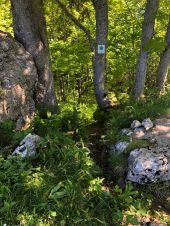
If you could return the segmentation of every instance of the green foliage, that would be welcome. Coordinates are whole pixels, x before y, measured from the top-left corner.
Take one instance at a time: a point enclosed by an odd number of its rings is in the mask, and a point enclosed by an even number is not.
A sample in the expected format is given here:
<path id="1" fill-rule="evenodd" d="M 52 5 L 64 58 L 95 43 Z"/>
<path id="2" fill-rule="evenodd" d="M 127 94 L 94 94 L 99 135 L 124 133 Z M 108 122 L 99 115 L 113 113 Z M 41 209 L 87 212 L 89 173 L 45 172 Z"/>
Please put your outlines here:
<path id="1" fill-rule="evenodd" d="M 53 115 L 46 119 L 43 119 L 38 116 L 35 119 L 33 125 L 35 133 L 40 134 L 38 135 L 43 136 L 47 134 L 53 135 L 60 132 L 64 132 L 75 140 L 77 141 L 81 139 L 82 138 L 86 139 L 86 128 L 89 123 L 88 109 L 87 108 L 86 111 L 82 112 L 82 109 L 86 109 L 84 108 L 77 108 L 73 107 L 74 108 L 66 109 L 59 115 Z"/>
<path id="2" fill-rule="evenodd" d="M 115 223 L 124 220 L 118 215 L 121 211 L 129 208 L 132 198 L 128 199 L 128 197 L 133 196 L 132 188 L 127 188 L 124 193 L 115 189 L 114 193 L 107 191 L 103 184 L 103 179 L 99 179 L 100 173 L 99 169 L 89 156 L 89 150 L 82 146 L 76 144 L 63 133 L 53 134 L 46 134 L 39 148 L 39 153 L 35 159 L 30 160 L 28 159 L 22 160 L 16 157 L 9 157 L 5 160 L 1 155 L 0 162 L 0 222 L 13 225 L 21 224 L 28 225 L 110 225 L 111 222 Z M 124 200 L 124 202 L 120 204 L 120 200 Z"/>
<path id="3" fill-rule="evenodd" d="M 44 1 L 45 5 L 45 12 L 50 50 L 53 70 L 55 79 L 55 85 L 58 98 L 61 101 L 89 102 L 94 103 L 95 99 L 93 92 L 93 80 L 92 55 L 88 43 L 84 34 L 65 14 L 58 6 L 55 1 L 51 0 L 49 1 Z M 107 63 L 107 88 L 109 92 L 115 92 L 118 99 L 121 93 L 130 94 L 133 86 L 136 67 L 135 66 L 139 51 L 143 18 L 145 10 L 145 1 L 132 0 L 128 1 L 108 0 L 109 12 L 109 25 Z M 147 81 L 146 85 L 149 89 L 155 85 L 157 68 L 159 61 L 159 54 L 164 49 L 165 43 L 165 36 L 169 13 L 169 2 L 165 0 L 160 1 L 160 6 L 156 22 L 154 39 L 145 47 L 151 51 L 150 59 L 148 63 Z M 71 13 L 90 31 L 93 39 L 95 39 L 95 14 L 91 1 L 67 1 L 63 0 L 63 2 Z M 9 0 L 1 0 L 0 19 L 0 29 L 12 33 L 12 22 L 10 10 L 10 4 Z"/>
<path id="4" fill-rule="evenodd" d="M 153 203 L 154 201 L 155 205 L 158 205 L 158 199 L 160 204 L 161 205 L 169 211 L 170 209 L 170 182 L 168 181 L 165 182 L 161 182 L 156 184 L 149 184 L 144 187 L 146 188 L 140 188 L 140 190 L 142 193 L 146 192 L 149 197 L 150 195 L 153 199 Z"/>
<path id="5" fill-rule="evenodd" d="M 169 114 L 170 108 L 169 109 L 170 101 L 170 93 L 168 92 L 167 91 L 166 95 L 159 98 L 158 97 L 155 91 L 152 96 L 151 94 L 150 97 L 144 99 L 136 102 L 132 100 L 129 100 L 120 105 L 116 108 L 115 109 L 111 109 L 109 115 L 106 127 L 109 133 L 109 131 L 114 133 L 114 130 L 118 131 L 122 128 L 128 128 L 132 122 L 132 121 L 136 119 L 138 120 L 142 120 L 145 118 L 149 118 L 147 117 L 154 118 L 160 116 L 160 115 Z"/>
<path id="6" fill-rule="evenodd" d="M 1 4 L 0 11 L 0 30 L 3 31 L 11 33 L 13 33 L 12 28 L 12 19 L 10 11 L 10 1 L 8 0 L 0 0 L 0 6 Z"/>
<path id="7" fill-rule="evenodd" d="M 0 126 L 0 132 L 1 136 L 0 143 L 0 147 L 3 147 L 9 145 L 9 143 L 12 138 L 14 133 L 13 132 L 13 131 L 15 127 L 15 123 L 14 123 L 11 121 L 7 121 L 3 123 L 1 121 Z"/>
<path id="8" fill-rule="evenodd" d="M 90 152 L 84 142 L 86 136 L 83 131 L 91 121 L 92 114 L 88 107 L 80 106 L 80 110 L 70 106 L 64 107 L 60 116 L 51 116 L 47 119 L 36 118 L 33 125 L 33 131 L 42 136 L 43 138 L 38 149 L 37 154 L 33 159 L 25 159 L 23 160 L 18 157 L 7 157 L 1 156 L 0 161 L 0 224 L 15 225 L 65 225 L 116 225 L 127 224 L 137 225 L 137 217 L 146 216 L 151 205 L 151 198 L 144 196 L 141 190 L 138 194 L 134 189 L 131 184 L 127 184 L 126 188 L 123 190 L 118 187 L 108 188 L 104 183 L 101 170 L 94 162 L 90 156 Z M 123 168 L 122 176 L 126 167 L 125 155 L 120 155 L 118 159 L 115 155 L 110 158 L 113 167 L 109 174 L 116 177 L 115 172 L 119 173 L 118 178 Z M 13 141 L 21 138 L 22 132 L 11 135 Z M 77 140 L 68 133 L 70 130 L 79 131 L 76 135 Z M 8 126 L 8 132 L 13 129 L 11 121 Z M 3 126 L 7 129 L 7 124 Z"/>
<path id="9" fill-rule="evenodd" d="M 6 152 L 6 147 L 9 147 L 9 149 L 8 151 L 12 150 L 12 148 L 14 148 L 30 131 L 31 133 L 31 128 L 24 131 L 15 131 L 15 127 L 16 127 L 15 123 L 12 121 L 8 120 L 4 122 L 0 122 L 0 132 L 1 136 L 0 143 L 0 148 L 2 148 L 1 152 L 2 151 Z M 7 154 L 9 154 L 8 152 Z"/>
<path id="10" fill-rule="evenodd" d="M 136 140 L 132 140 L 134 141 L 128 145 L 130 146 L 127 147 L 126 153 L 129 153 L 133 150 L 137 148 L 142 148 L 150 146 L 149 145 L 149 141 L 148 140 L 144 140 L 140 139 L 142 140 L 137 139 Z"/>
<path id="11" fill-rule="evenodd" d="M 166 46 L 165 39 L 162 37 L 156 37 L 156 38 L 150 41 L 145 47 L 145 49 L 150 51 L 153 52 L 158 52 L 156 53 L 160 52 L 160 53 L 164 50 Z"/>

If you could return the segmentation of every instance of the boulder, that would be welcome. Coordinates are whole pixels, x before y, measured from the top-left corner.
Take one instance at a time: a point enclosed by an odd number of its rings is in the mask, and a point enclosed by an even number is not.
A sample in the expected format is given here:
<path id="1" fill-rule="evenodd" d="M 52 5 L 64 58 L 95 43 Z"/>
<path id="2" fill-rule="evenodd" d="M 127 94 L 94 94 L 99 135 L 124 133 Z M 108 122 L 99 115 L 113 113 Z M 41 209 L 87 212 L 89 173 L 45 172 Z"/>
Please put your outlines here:
<path id="1" fill-rule="evenodd" d="M 142 126 L 141 122 L 137 120 L 134 120 L 131 125 L 131 129 L 134 129 Z"/>
<path id="2" fill-rule="evenodd" d="M 34 156 L 36 152 L 36 149 L 41 138 L 37 135 L 28 134 L 20 143 L 18 147 L 13 151 L 12 155 L 19 155 L 23 158 L 28 157 L 26 156 L 30 157 Z"/>
<path id="3" fill-rule="evenodd" d="M 33 98 L 35 91 L 38 78 L 37 71 L 32 58 L 30 54 L 24 49 L 22 45 L 18 42 L 10 35 L 6 33 L 0 31 L 0 122 L 7 120 L 12 120 L 16 122 L 16 129 L 20 129 L 25 126 L 29 124 L 32 119 L 34 115 L 35 109 L 35 104 Z"/>
<path id="4" fill-rule="evenodd" d="M 154 148 L 148 149 L 146 148 L 136 149 L 131 152 L 129 157 L 128 160 L 128 167 L 127 180 L 141 184 L 145 184 L 153 182 L 165 181 L 170 180 L 170 150 L 166 148 L 168 147 L 163 147 L 161 148 Z"/>
<path id="5" fill-rule="evenodd" d="M 146 130 L 147 131 L 153 127 L 154 126 L 151 120 L 149 119 L 151 118 L 146 118 L 148 119 L 144 119 L 142 122 L 142 125 Z"/>

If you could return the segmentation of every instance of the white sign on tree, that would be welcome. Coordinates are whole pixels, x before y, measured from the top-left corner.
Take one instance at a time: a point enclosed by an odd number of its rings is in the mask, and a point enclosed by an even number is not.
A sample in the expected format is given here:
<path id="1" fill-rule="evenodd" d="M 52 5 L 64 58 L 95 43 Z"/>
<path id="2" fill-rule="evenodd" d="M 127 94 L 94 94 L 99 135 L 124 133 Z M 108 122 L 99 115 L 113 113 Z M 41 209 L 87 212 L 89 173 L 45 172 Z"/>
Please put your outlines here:
<path id="1" fill-rule="evenodd" d="M 98 45 L 98 54 L 105 54 L 105 45 Z"/>

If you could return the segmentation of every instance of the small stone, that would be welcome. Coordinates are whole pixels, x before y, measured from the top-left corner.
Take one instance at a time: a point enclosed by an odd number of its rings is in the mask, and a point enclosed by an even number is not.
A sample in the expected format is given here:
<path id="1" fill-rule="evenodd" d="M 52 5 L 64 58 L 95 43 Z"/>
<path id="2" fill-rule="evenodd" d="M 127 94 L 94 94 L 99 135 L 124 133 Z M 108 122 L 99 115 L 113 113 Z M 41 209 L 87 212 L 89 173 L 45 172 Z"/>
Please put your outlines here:
<path id="1" fill-rule="evenodd" d="M 144 119 L 142 122 L 142 125 L 146 130 L 147 131 L 153 127 L 154 126 L 151 120 L 149 119 L 151 118 L 146 118 L 148 119 Z"/>
<path id="2" fill-rule="evenodd" d="M 149 140 L 151 144 L 156 144 L 156 138 L 152 138 Z"/>
<path id="3" fill-rule="evenodd" d="M 16 148 L 12 154 L 13 155 L 19 155 L 23 158 L 28 157 L 26 156 L 30 157 L 34 156 L 36 152 L 36 149 L 41 138 L 37 135 L 28 134 L 20 143 L 18 147 Z"/>
<path id="4" fill-rule="evenodd" d="M 121 132 L 122 134 L 123 135 L 130 136 L 134 133 L 133 132 L 132 130 L 128 128 L 124 128 L 124 130 L 123 128 Z"/>
<path id="5" fill-rule="evenodd" d="M 128 146 L 129 144 L 129 142 L 124 141 L 120 141 L 116 143 L 115 146 L 115 153 L 120 154 L 124 152 Z"/>
<path id="6" fill-rule="evenodd" d="M 131 125 L 131 129 L 135 129 L 136 128 L 141 127 L 141 125 L 142 125 L 140 121 L 136 120 L 134 120 Z"/>

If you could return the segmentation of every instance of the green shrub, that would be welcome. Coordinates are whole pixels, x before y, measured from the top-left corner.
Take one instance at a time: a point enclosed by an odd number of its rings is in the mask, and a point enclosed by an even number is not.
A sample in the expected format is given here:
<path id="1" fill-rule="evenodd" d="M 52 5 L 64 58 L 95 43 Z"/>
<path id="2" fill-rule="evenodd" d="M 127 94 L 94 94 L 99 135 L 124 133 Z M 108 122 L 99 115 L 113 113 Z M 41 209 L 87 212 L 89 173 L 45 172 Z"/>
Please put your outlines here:
<path id="1" fill-rule="evenodd" d="M 84 117 L 79 109 L 73 108 L 72 112 L 71 110 L 69 110 L 65 111 L 59 115 L 50 116 L 48 119 L 43 119 L 38 116 L 35 119 L 33 125 L 35 133 L 36 133 L 41 136 L 43 136 L 47 134 L 54 134 L 58 132 L 59 131 L 67 133 L 75 140 L 79 140 L 83 137 L 85 140 L 86 136 L 86 127 L 88 123 L 88 120 Z"/>
<path id="2" fill-rule="evenodd" d="M 157 97 L 147 98 L 137 102 L 131 101 L 133 100 L 128 100 L 120 105 L 116 108 L 115 109 L 111 109 L 105 114 L 104 125 L 106 129 L 106 139 L 110 140 L 111 143 L 114 142 L 118 141 L 121 137 L 120 132 L 122 128 L 129 128 L 133 120 L 137 120 L 136 119 L 141 121 L 146 118 L 150 117 L 152 120 L 161 115 L 166 115 L 170 113 L 170 93 L 167 93 L 166 95 L 160 98 Z"/>
<path id="3" fill-rule="evenodd" d="M 106 185 L 102 175 L 101 169 L 96 165 L 90 156 L 90 152 L 84 142 L 87 135 L 87 126 L 91 121 L 89 114 L 83 113 L 81 109 L 70 109 L 64 111 L 58 116 L 51 116 L 46 119 L 42 119 L 37 115 L 32 126 L 32 131 L 39 135 L 43 138 L 37 151 L 37 155 L 31 159 L 24 159 L 0 156 L 0 225 L 6 224 L 11 225 L 41 226 L 52 225 L 80 225 L 84 226 L 89 225 L 95 226 L 102 225 L 108 226 L 113 225 L 117 226 L 122 225 L 137 225 L 136 216 L 146 216 L 151 206 L 151 201 L 150 194 L 144 194 L 143 191 L 136 192 L 131 184 L 127 183 L 126 187 L 122 190 L 118 186 L 112 187 Z M 123 154 L 118 157 L 113 155 L 110 159 L 112 165 L 111 174 L 116 172 L 121 173 L 121 169 L 125 169 L 127 161 L 127 156 Z M 11 143 L 19 142 L 29 131 L 13 133 L 13 127 L 3 125 L 7 131 L 11 131 Z M 123 125 L 118 123 L 112 124 L 108 121 L 109 129 L 114 129 L 114 136 L 120 137 L 119 128 Z M 106 136 L 102 142 L 106 145 L 110 142 L 110 137 Z M 75 136 L 69 134 L 70 131 L 74 131 Z M 111 115 L 110 121 L 116 116 Z M 133 147 L 140 144 L 136 142 Z M 120 113 L 119 117 L 124 117 Z M 113 174 L 112 176 L 117 177 Z"/>
<path id="4" fill-rule="evenodd" d="M 11 121 L 7 121 L 2 123 L 0 123 L 0 137 L 1 135 L 0 143 L 0 147 L 2 147 L 10 145 L 10 143 L 13 137 L 14 133 L 15 123 Z"/>
<path id="5" fill-rule="evenodd" d="M 32 131 L 32 129 L 30 128 L 24 131 L 15 131 L 15 127 L 16 127 L 15 123 L 12 121 L 8 120 L 4 122 L 1 122 L 0 125 L 0 133 L 1 137 L 0 142 L 0 148 L 3 150 L 7 148 L 7 147 L 14 148 L 26 135 Z"/>

